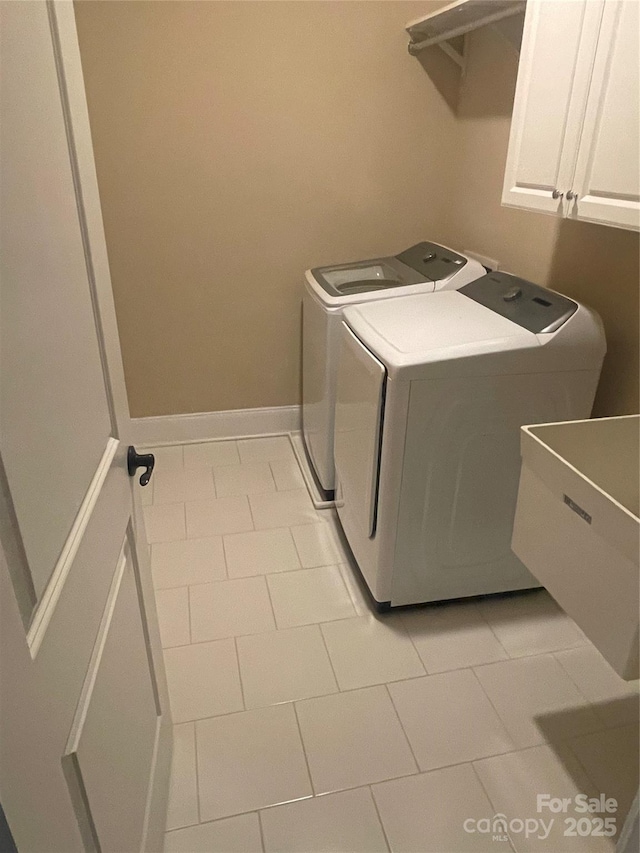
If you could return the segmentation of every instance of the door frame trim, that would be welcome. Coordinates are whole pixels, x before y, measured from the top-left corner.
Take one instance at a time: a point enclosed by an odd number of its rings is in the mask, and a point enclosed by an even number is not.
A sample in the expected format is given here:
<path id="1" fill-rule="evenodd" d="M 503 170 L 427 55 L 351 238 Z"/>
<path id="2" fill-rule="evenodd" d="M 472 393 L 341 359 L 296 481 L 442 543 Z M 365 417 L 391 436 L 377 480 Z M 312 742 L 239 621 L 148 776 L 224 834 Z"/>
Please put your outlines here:
<path id="1" fill-rule="evenodd" d="M 104 228 L 85 88 L 73 4 L 70 0 L 47 0 L 47 5 L 63 112 L 65 120 L 77 207 L 103 370 L 112 419 L 112 428 L 121 441 L 129 443 L 130 417 Z"/>

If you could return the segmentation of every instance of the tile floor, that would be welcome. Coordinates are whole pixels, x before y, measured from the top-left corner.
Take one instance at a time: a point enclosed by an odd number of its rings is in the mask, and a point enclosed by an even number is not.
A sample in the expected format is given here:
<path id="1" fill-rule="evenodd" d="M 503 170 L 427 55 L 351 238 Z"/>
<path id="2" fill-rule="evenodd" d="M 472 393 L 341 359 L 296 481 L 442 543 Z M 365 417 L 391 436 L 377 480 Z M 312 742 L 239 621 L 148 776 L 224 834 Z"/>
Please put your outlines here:
<path id="1" fill-rule="evenodd" d="M 614 841 L 600 837 L 564 837 L 561 818 L 544 841 L 514 830 L 501 842 L 486 834 L 464 832 L 463 821 L 503 814 L 510 818 L 536 818 L 536 793 L 568 798 L 581 791 L 616 797 L 624 815 L 638 786 L 638 689 L 621 681 L 570 619 L 542 591 L 523 596 L 453 604 L 374 616 L 351 565 L 332 511 L 313 509 L 287 437 L 266 437 L 155 449 L 156 471 L 149 487 L 142 491 L 175 731 L 175 742 L 165 849 L 174 853 L 305 853 L 309 851 L 420 853 L 460 853 L 464 851 L 613 851 Z"/>

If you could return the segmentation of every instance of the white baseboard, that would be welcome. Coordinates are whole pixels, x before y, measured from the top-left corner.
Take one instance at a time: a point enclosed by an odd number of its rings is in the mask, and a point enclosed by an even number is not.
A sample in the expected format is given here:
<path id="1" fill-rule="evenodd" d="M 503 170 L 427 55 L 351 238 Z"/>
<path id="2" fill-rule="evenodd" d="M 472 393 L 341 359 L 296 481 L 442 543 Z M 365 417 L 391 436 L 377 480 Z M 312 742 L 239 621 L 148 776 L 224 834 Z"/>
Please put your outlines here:
<path id="1" fill-rule="evenodd" d="M 134 444 L 152 446 L 173 444 L 294 432 L 300 430 L 300 406 L 284 406 L 283 407 L 261 408 L 139 418 L 131 418 L 131 439 Z"/>

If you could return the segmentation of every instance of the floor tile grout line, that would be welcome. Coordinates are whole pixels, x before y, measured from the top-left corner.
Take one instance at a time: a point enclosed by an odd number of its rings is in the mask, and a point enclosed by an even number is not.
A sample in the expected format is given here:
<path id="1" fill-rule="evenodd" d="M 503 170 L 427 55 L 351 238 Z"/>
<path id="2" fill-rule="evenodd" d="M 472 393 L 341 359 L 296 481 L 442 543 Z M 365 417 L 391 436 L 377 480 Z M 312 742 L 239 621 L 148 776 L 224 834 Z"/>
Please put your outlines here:
<path id="1" fill-rule="evenodd" d="M 210 473 L 212 480 L 213 487 L 214 493 L 214 498 L 217 500 L 219 496 L 218 493 L 218 489 L 215 475 L 214 470 L 214 466 L 209 466 Z"/>
<path id="2" fill-rule="evenodd" d="M 261 810 L 259 808 L 256 812 L 258 820 L 259 831 L 260 833 L 261 848 L 263 852 L 266 850 L 265 843 L 264 829 L 262 821 Z"/>
<path id="3" fill-rule="evenodd" d="M 500 714 L 498 709 L 489 695 L 487 690 L 485 689 L 476 672 L 474 667 L 469 667 L 473 677 L 480 688 L 482 693 L 486 698 L 510 740 L 516 745 L 514 738 L 502 715 Z"/>
<path id="4" fill-rule="evenodd" d="M 271 462 L 272 462 L 272 460 L 268 460 L 266 464 L 270 473 L 271 479 L 274 486 L 274 491 L 278 492 L 279 491 L 274 473 Z"/>
<path id="5" fill-rule="evenodd" d="M 340 683 L 337 676 L 334 665 L 326 640 L 326 638 L 322 629 L 322 623 L 318 623 L 319 632 L 327 655 L 337 688 L 338 692 L 340 693 L 344 692 L 340 686 Z"/>
<path id="6" fill-rule="evenodd" d="M 189 585 L 193 586 L 206 585 L 212 583 L 218 583 L 224 580 L 240 580 L 248 578 L 261 577 L 265 577 L 273 575 L 286 575 L 301 571 L 311 571 L 315 569 L 328 568 L 336 568 L 340 569 L 345 564 L 341 563 L 332 563 L 308 567 L 300 566 L 295 568 L 278 571 L 264 572 L 253 574 L 234 576 L 228 576 L 228 563 L 226 553 L 226 548 L 223 542 L 223 550 L 225 557 L 225 570 L 227 577 L 215 580 L 203 581 Z M 208 536 L 200 536 L 187 539 L 171 540 L 164 542 L 156 542 L 151 544 L 169 544 L 173 542 L 187 542 L 196 541 L 204 539 L 211 539 L 242 535 L 246 533 L 265 533 L 274 531 L 290 530 L 285 527 L 283 528 L 271 528 L 264 530 L 260 530 L 242 531 L 237 533 L 223 534 L 212 534 Z M 168 589 L 188 585 L 182 583 L 166 587 L 154 587 L 158 589 Z M 348 587 L 343 576 L 341 579 L 349 591 Z M 355 609 L 355 604 L 351 595 L 350 597 Z M 571 650 L 569 649 L 562 649 L 558 651 Z M 324 620 L 327 621 L 337 621 L 335 620 Z"/>
<path id="7" fill-rule="evenodd" d="M 482 608 L 475 602 L 475 608 L 481 618 L 487 626 L 499 645 L 503 650 L 506 655 L 508 660 L 513 659 L 507 648 L 504 645 L 488 619 L 485 615 Z"/>
<path id="8" fill-rule="evenodd" d="M 385 684 L 399 683 L 427 677 L 432 677 L 471 669 L 474 670 L 499 664 L 510 663 L 513 659 L 507 659 L 477 664 L 469 664 L 448 669 L 422 673 L 419 675 L 375 682 L 358 687 L 342 689 L 338 692 L 350 692 L 358 689 Z M 183 648 L 189 645 L 197 645 L 228 640 L 235 637 L 254 636 L 289 630 L 316 625 L 321 626 L 355 619 L 368 618 L 356 614 L 318 622 L 312 622 L 281 628 L 277 627 L 270 631 L 260 631 L 252 633 L 245 633 L 205 640 L 196 641 L 189 644 L 181 644 L 165 648 Z M 171 587 L 165 589 L 178 589 L 188 585 L 188 588 L 213 585 L 225 582 L 224 580 Z M 541 652 L 514 659 L 520 660 L 554 656 L 549 652 Z M 611 725 L 603 724 L 603 728 L 613 728 L 627 725 L 627 723 Z M 251 578 L 263 577 L 267 578 L 272 575 L 258 575 Z M 585 697 L 585 702 L 592 706 L 594 704 Z M 228 580 L 244 580 L 249 578 L 232 578 Z M 288 572 L 270 573 L 277 575 L 290 573 Z M 156 591 L 162 592 L 165 588 Z M 267 591 L 269 587 L 267 582 Z"/>
<path id="9" fill-rule="evenodd" d="M 400 617 L 400 623 L 405 634 L 407 636 L 424 671 L 424 674 L 428 676 L 431 674 L 428 669 L 419 651 L 414 642 L 412 635 L 407 626 L 403 618 L 402 619 L 403 614 L 401 612 Z"/>
<path id="10" fill-rule="evenodd" d="M 209 821 L 203 821 L 207 823 L 254 812 L 269 810 L 295 802 L 318 798 L 384 784 L 414 777 L 428 775 L 456 767 L 471 765 L 481 762 L 507 756 L 514 755 L 543 747 L 553 748 L 559 745 L 569 746 L 568 739 L 564 738 L 556 741 L 545 741 L 540 743 L 476 758 L 458 761 L 425 770 L 417 769 L 409 773 L 396 774 L 386 778 L 347 786 L 318 793 L 314 792 L 312 796 L 301 797 L 285 803 L 276 803 L 225 816 Z M 310 699 L 300 700 L 280 704 L 292 704 L 297 717 L 297 703 L 324 697 L 311 697 Z M 578 758 L 581 769 L 591 784 L 596 788 L 597 787 Z M 204 718 L 191 722 L 195 723 L 217 718 Z M 226 714 L 218 716 L 229 716 L 232 714 Z M 301 735 L 304 750 L 304 740 Z M 241 711 L 232 713 L 246 713 Z M 197 824 L 190 824 L 186 826 L 193 826 Z M 493 805 L 492 799 L 488 798 Z M 260 709 L 250 709 L 251 711 Z M 484 786 L 480 781 L 484 791 Z M 577 758 L 571 749 L 573 755 Z"/>
<path id="11" fill-rule="evenodd" d="M 140 446 L 146 450 L 161 449 L 172 447 L 179 447 L 184 448 L 188 446 L 219 443 L 229 443 L 233 442 L 261 440 L 266 438 L 289 437 L 291 430 L 280 431 L 254 434 L 248 435 L 207 438 L 184 439 L 154 442 L 149 441 L 145 443 L 141 442 Z"/>
<path id="12" fill-rule="evenodd" d="M 276 807 L 283 804 L 276 804 L 278 805 L 264 807 L 261 809 L 252 809 L 248 811 L 240 812 L 199 822 L 192 824 L 187 824 L 169 829 L 165 829 L 164 834 L 165 836 L 179 832 L 188 829 L 193 829 L 196 827 L 204 827 L 232 819 L 254 814 L 259 818 L 259 811 Z"/>
<path id="13" fill-rule="evenodd" d="M 197 728 L 197 721 L 193 721 L 194 754 L 195 760 L 195 772 L 196 794 L 196 804 L 198 820 L 198 825 L 201 821 L 200 798 L 199 769 L 198 747 Z"/>
<path id="14" fill-rule="evenodd" d="M 584 762 L 573 747 L 571 743 L 575 738 L 566 738 L 563 742 L 566 747 L 577 762 L 580 768 L 583 772 L 588 782 L 592 785 L 594 793 L 604 793 L 598 790 L 601 786 L 595 782 L 591 772 L 589 771 Z M 595 734 L 599 732 L 590 732 L 581 736 L 587 736 Z M 617 832 L 618 837 L 622 828 L 622 827 L 620 827 Z M 575 737 L 582 737 L 579 735 Z"/>
<path id="15" fill-rule="evenodd" d="M 253 531 L 245 531 L 248 532 L 253 532 L 257 530 L 255 522 L 255 518 L 254 516 L 253 509 L 249 495 L 245 496 L 249 509 L 249 511 L 253 528 Z"/>
<path id="16" fill-rule="evenodd" d="M 474 759 L 468 763 L 470 764 L 472 772 L 491 806 L 495 810 L 494 814 L 498 813 L 498 809 L 484 784 L 476 767 L 474 762 L 484 760 L 486 759 L 482 758 L 480 759 Z M 509 844 L 513 853 L 517 853 L 513 840 L 508 832 Z M 484 758 L 492 758 L 498 756 L 488 756 Z"/>
<path id="17" fill-rule="evenodd" d="M 293 531 L 291 526 L 283 529 L 287 530 L 289 539 L 293 546 L 295 554 L 297 558 L 299 564 L 298 568 L 294 569 L 287 570 L 284 572 L 278 572 L 283 574 L 287 571 L 296 571 L 304 569 L 304 567 L 300 553 L 294 536 Z"/>
<path id="18" fill-rule="evenodd" d="M 360 600 L 359 602 L 356 596 L 356 592 L 352 592 L 352 585 L 346 580 L 345 575 L 346 571 L 353 573 L 354 571 L 350 563 L 341 562 L 337 564 L 337 566 L 342 576 L 350 598 L 357 616 L 362 616 L 373 615 L 373 612 L 366 601 L 365 595 L 360 595 L 366 609 L 366 613 L 361 613 L 360 610 L 362 606 Z M 358 584 L 359 584 L 358 578 L 354 574 L 353 581 L 353 585 L 360 592 Z"/>
<path id="19" fill-rule="evenodd" d="M 518 600 L 518 594 L 514 596 L 501 599 L 497 596 L 484 596 L 480 600 L 473 602 L 478 612 L 493 634 L 499 645 L 503 648 L 508 659 L 515 660 L 522 658 L 544 653 L 554 654 L 554 653 L 592 645 L 587 637 L 581 632 L 585 638 L 586 642 L 575 642 L 571 645 L 555 649 L 550 649 L 545 652 L 536 652 L 532 654 L 518 655 L 512 654 L 500 639 L 496 631 L 480 605 L 484 602 L 491 601 L 503 601 Z M 561 614 L 574 625 L 576 624 L 566 612 L 559 608 Z M 526 599 L 532 590 L 521 590 L 522 595 L 521 598 Z M 535 598 L 535 593 L 547 592 L 543 587 L 539 588 L 533 588 Z"/>
<path id="20" fill-rule="evenodd" d="M 379 822 L 387 848 L 387 851 L 391 851 L 391 846 L 383 820 L 373 791 L 372 784 L 379 784 L 377 783 L 373 783 L 366 786 L 367 788 Z"/>
<path id="21" fill-rule="evenodd" d="M 238 666 L 238 674 L 240 686 L 243 710 L 248 710 L 246 702 L 244 686 L 243 682 L 241 665 L 240 661 L 239 652 L 237 641 L 238 637 L 234 637 L 233 639 L 237 668 Z"/>
<path id="22" fill-rule="evenodd" d="M 362 782 L 356 785 L 350 785 L 327 791 L 323 791 L 317 794 L 314 793 L 313 797 L 317 798 L 350 791 L 357 790 L 371 786 L 419 776 L 432 771 L 422 771 L 417 769 L 408 773 L 401 773 L 380 779 L 375 779 L 369 782 Z M 438 768 L 435 770 L 444 769 L 448 768 Z"/>
<path id="23" fill-rule="evenodd" d="M 321 563 L 317 565 L 309 566 L 304 566 L 302 555 L 295 536 L 293 532 L 293 528 L 308 527 L 329 527 L 332 533 L 334 532 L 332 522 L 327 522 L 317 521 L 310 524 L 294 525 L 290 525 L 291 534 L 303 568 L 318 568 L 327 565 L 341 565 L 344 563 L 340 559 L 334 560 L 328 563 Z M 339 558 L 341 556 L 346 556 L 340 554 L 336 547 L 336 550 L 335 556 Z M 335 545 L 333 541 L 331 545 Z"/>
<path id="24" fill-rule="evenodd" d="M 488 692 L 484 687 L 476 671 L 478 669 L 494 665 L 491 663 L 470 667 L 475 677 L 510 738 L 515 741 L 514 737 L 502 714 L 499 711 Z M 579 710 L 591 710 L 596 719 L 600 719 L 594 708 L 592 703 L 579 691 L 578 691 L 588 706 Z M 525 659 L 530 659 L 536 657 L 551 657 L 561 666 L 553 653 L 546 652 L 536 655 L 530 655 Z M 605 729 L 598 728 L 583 734 L 594 734 Z M 520 749 L 532 748 L 540 744 L 535 744 L 528 747 L 520 747 Z M 511 662 L 511 658 L 509 661 L 498 661 L 494 663 L 496 664 Z M 545 739 L 542 743 L 552 743 L 556 741 L 550 741 Z M 567 678 L 572 685 L 573 683 L 567 673 Z"/>
<path id="25" fill-rule="evenodd" d="M 254 532 L 264 532 L 278 530 L 290 530 L 295 527 L 309 527 L 319 525 L 331 524 L 329 522 L 316 520 L 314 521 L 305 521 L 300 523 L 276 525 L 272 527 L 258 529 Z M 224 535 L 240 535 L 243 533 L 249 533 L 255 531 L 241 531 L 236 533 L 221 534 Z M 303 491 L 300 489 L 296 489 L 287 491 Z M 274 492 L 264 493 L 274 495 Z M 177 501 L 173 503 L 179 503 Z"/>
<path id="26" fill-rule="evenodd" d="M 293 542 L 300 566 L 302 569 L 307 568 L 303 564 L 302 557 L 295 537 L 293 533 L 293 527 L 294 527 L 299 525 L 290 525 L 288 528 L 289 534 Z"/>
<path id="27" fill-rule="evenodd" d="M 403 734 L 408 745 L 418 773 L 424 772 L 421 767 L 413 748 L 412 744 L 403 723 L 398 710 L 393 700 L 393 697 L 389 688 L 389 684 L 385 683 L 384 687 L 391 704 L 393 710 L 400 726 Z"/>
<path id="28" fill-rule="evenodd" d="M 300 628 L 308 628 L 329 623 L 304 623 L 306 624 L 292 626 L 283 628 L 276 628 L 271 631 L 259 631 L 251 633 L 243 633 L 211 639 L 194 641 L 190 643 L 185 643 L 166 647 L 167 651 L 169 649 L 185 648 L 189 646 L 202 645 L 223 642 L 243 637 L 257 637 L 270 634 L 296 630 Z M 388 682 L 378 681 L 373 683 L 354 688 L 347 688 L 337 692 L 350 692 L 357 689 L 364 689 L 370 686 L 377 686 L 387 683 L 397 683 L 394 681 Z M 396 681 L 405 681 L 412 679 L 401 678 Z M 414 678 L 425 678 L 424 674 L 419 676 L 414 676 Z M 335 621 L 343 621 L 341 620 L 332 620 Z"/>
<path id="29" fill-rule="evenodd" d="M 183 451 L 183 464 L 187 469 L 186 460 L 184 457 L 184 452 L 186 448 L 190 448 L 197 446 L 215 444 L 231 444 L 235 445 L 236 456 L 239 463 L 240 459 L 237 445 L 238 439 L 234 438 L 224 438 L 220 439 L 198 440 L 187 440 L 181 443 Z M 207 464 L 211 464 L 209 461 Z"/>
<path id="30" fill-rule="evenodd" d="M 187 824 L 167 830 L 165 834 L 208 824 L 212 824 L 235 818 L 253 814 L 257 814 L 260 818 L 263 812 L 270 811 L 303 802 L 307 802 L 350 792 L 369 789 L 373 796 L 374 803 L 378 812 L 377 805 L 372 789 L 375 786 L 399 781 L 433 773 L 453 767 L 457 767 L 474 763 L 466 761 L 428 771 L 420 771 L 407 774 L 395 775 L 389 778 L 327 791 L 321 793 L 304 796 L 283 802 L 276 802 L 271 804 L 229 814 L 192 824 Z M 382 819 L 379 817 L 385 837 L 386 833 Z"/>
<path id="31" fill-rule="evenodd" d="M 191 606 L 191 591 L 189 586 L 187 586 L 187 603 L 188 619 L 189 641 L 189 645 L 193 644 L 192 643 L 192 629 Z"/>
<path id="32" fill-rule="evenodd" d="M 430 676 L 421 675 L 411 678 L 385 682 L 376 682 L 355 687 L 341 689 L 339 685 L 335 691 L 307 697 L 296 698 L 245 709 L 248 710 L 258 710 L 298 702 L 322 698 L 326 696 L 337 696 L 378 687 L 387 687 L 394 684 L 401 684 L 425 678 Z M 239 635 L 235 638 L 231 637 L 217 640 L 199 641 L 190 645 L 205 645 L 211 643 L 227 643 L 231 640 L 246 637 L 258 637 L 262 634 L 249 634 L 245 635 Z M 218 717 L 228 716 L 242 711 L 229 711 L 191 720 L 183 720 L 179 723 L 195 722 L 199 720 L 214 719 Z M 623 728 L 631 723 L 626 723 L 613 726 L 603 725 L 597 729 L 584 734 L 594 734 L 600 731 L 606 731 L 612 728 Z M 189 645 L 166 647 L 162 652 L 182 648 L 188 648 Z M 531 747 L 516 747 L 516 749 L 523 749 Z M 295 627 L 314 627 L 313 625 Z M 293 628 L 283 630 L 297 630 Z M 549 741 L 541 741 L 546 744 Z"/>
<path id="33" fill-rule="evenodd" d="M 554 656 L 558 652 L 568 651 L 579 648 L 583 648 L 586 646 L 582 645 L 580 646 L 573 646 L 560 649 L 543 651 L 538 651 L 515 657 L 510 657 L 502 659 L 483 663 L 472 664 L 460 668 L 466 668 L 471 667 L 478 668 L 491 666 L 501 664 L 513 663 L 522 660 L 527 660 L 538 657 L 549 656 Z"/>
<path id="34" fill-rule="evenodd" d="M 557 659 L 556 654 L 563 651 L 569 651 L 575 648 L 584 648 L 582 647 L 573 647 L 551 651 L 538 652 L 509 659 L 471 665 L 463 668 L 470 668 L 476 670 L 498 665 L 516 662 L 522 660 L 530 660 L 536 658 L 552 658 L 560 667 L 563 673 L 571 684 L 590 707 L 594 704 L 582 691 L 576 684 L 569 674 Z"/>
<path id="35" fill-rule="evenodd" d="M 225 580 L 230 580 L 229 573 L 229 568 L 228 557 L 226 548 L 225 543 L 225 533 L 220 536 L 221 539 L 223 555 L 224 564 L 225 572 Z"/>
<path id="36" fill-rule="evenodd" d="M 573 649 L 564 649 L 551 653 L 551 654 L 578 692 L 592 708 L 597 717 L 600 717 L 600 713 L 598 707 L 599 703 L 589 698 L 580 687 L 575 680 L 564 666 L 557 656 L 563 652 L 570 651 Z M 639 695 L 628 693 L 629 697 Z M 615 697 L 622 699 L 627 697 Z M 605 700 L 605 702 L 612 701 L 610 700 Z"/>
<path id="37" fill-rule="evenodd" d="M 306 488 L 306 484 L 303 477 L 301 472 L 300 472 L 301 480 L 301 484 L 297 485 L 292 489 L 279 488 L 274 468 L 274 464 L 280 462 L 286 462 L 290 460 L 284 458 L 279 460 L 270 460 L 269 463 L 276 486 L 276 491 L 280 492 L 287 491 L 299 490 L 302 488 Z M 297 467 L 298 471 L 300 471 L 298 461 L 299 460 L 295 459 L 295 463 Z"/>
<path id="38" fill-rule="evenodd" d="M 169 501 L 158 504 L 152 504 L 144 506 L 143 509 L 147 509 L 151 506 L 158 507 L 163 507 L 174 506 L 178 504 L 184 504 L 187 502 L 183 500 L 172 500 L 174 501 Z"/>
<path id="39" fill-rule="evenodd" d="M 467 670 L 474 670 L 474 675 L 476 669 L 491 666 L 495 663 L 505 663 L 510 661 L 498 661 L 485 664 L 463 666 L 431 673 L 425 673 L 415 676 L 398 678 L 385 681 L 377 681 L 355 687 L 343 688 L 339 688 L 335 693 L 347 693 L 372 687 L 406 682 L 443 675 L 450 673 L 459 672 Z M 187 644 L 166 647 L 166 650 L 180 648 L 185 648 L 190 645 L 201 645 L 211 643 L 224 642 L 235 638 L 246 637 L 253 637 L 285 631 L 294 630 L 299 628 L 319 626 L 324 640 L 324 632 L 322 632 L 322 626 L 326 624 L 332 624 L 350 619 L 364 617 L 357 617 L 350 616 L 338 619 L 328 620 L 318 623 L 307 623 L 284 628 L 279 628 L 269 631 L 260 631 L 253 633 L 246 633 L 206 640 L 200 640 Z M 613 725 L 609 725 L 603 722 L 602 727 L 597 729 L 597 731 L 621 727 L 630 723 L 622 723 Z M 538 657 L 548 657 L 550 653 L 540 653 L 542 654 L 527 656 L 527 659 Z M 480 685 L 486 695 L 486 691 L 480 681 Z M 203 586 L 209 584 L 197 584 L 193 586 Z M 330 652 L 329 654 L 330 662 L 332 663 Z M 288 700 L 291 701 L 303 701 L 301 700 Z M 323 694 L 326 695 L 337 695 L 335 694 Z M 591 703 L 585 700 L 590 706 Z"/>
<path id="40" fill-rule="evenodd" d="M 564 738 L 553 741 L 546 741 L 532 745 L 476 758 L 459 761 L 425 770 L 418 769 L 412 772 L 395 775 L 387 778 L 315 793 L 311 796 L 301 797 L 286 803 L 276 803 L 231 814 L 203 822 L 212 823 L 222 820 L 247 814 L 258 813 L 296 802 L 313 799 L 317 799 L 335 794 L 367 788 L 371 789 L 375 786 L 418 776 L 428 775 L 452 768 L 471 765 L 477 777 L 476 763 L 497 758 L 513 755 L 546 746 L 552 749 L 560 744 L 569 747 L 569 738 Z M 575 753 L 571 750 L 572 754 L 578 761 L 581 769 L 587 779 L 595 789 L 597 787 Z M 279 704 L 293 704 L 297 719 L 297 703 L 310 700 L 296 700 L 291 702 Z M 188 824 L 168 831 L 172 832 L 199 824 Z M 193 721 L 187 721 L 196 724 L 216 717 Z M 229 716 L 234 713 L 246 713 L 241 711 L 217 716 Z M 487 797 L 493 806 L 493 802 L 487 792 Z M 482 781 L 478 778 L 479 783 L 485 791 Z M 303 737 L 301 736 L 304 751 L 306 756 Z M 633 724 L 627 724 L 616 728 L 626 727 Z"/>
<path id="41" fill-rule="evenodd" d="M 267 591 L 267 595 L 269 600 L 271 611 L 275 627 L 275 630 L 280 630 L 274 606 L 270 587 L 267 576 L 263 574 L 264 582 Z M 266 633 L 265 631 L 261 633 Z"/>
<path id="42" fill-rule="evenodd" d="M 239 580 L 248 578 L 263 577 L 280 576 L 293 574 L 297 572 L 312 571 L 318 569 L 335 568 L 339 569 L 341 564 L 332 563 L 330 564 L 308 567 L 299 567 L 292 569 L 286 569 L 281 571 L 261 572 L 255 574 L 243 575 L 236 577 L 229 577 L 228 580 Z M 207 581 L 200 584 L 192 584 L 195 585 L 203 585 L 207 583 L 216 583 L 221 581 Z M 271 529 L 267 530 L 253 531 L 244 531 L 247 532 L 271 532 Z M 285 530 L 288 528 L 278 528 L 278 530 Z M 347 586 L 343 578 L 341 577 L 342 582 Z M 224 534 L 227 535 L 236 535 L 234 534 Z M 202 538 L 210 538 L 208 537 L 199 537 Z M 336 621 L 334 620 L 325 620 L 328 621 Z"/>
<path id="43" fill-rule="evenodd" d="M 310 768 L 309 758 L 308 757 L 298 713 L 297 704 L 295 700 L 290 704 L 292 704 L 298 732 L 307 770 L 310 785 L 313 797 L 317 795 Z"/>

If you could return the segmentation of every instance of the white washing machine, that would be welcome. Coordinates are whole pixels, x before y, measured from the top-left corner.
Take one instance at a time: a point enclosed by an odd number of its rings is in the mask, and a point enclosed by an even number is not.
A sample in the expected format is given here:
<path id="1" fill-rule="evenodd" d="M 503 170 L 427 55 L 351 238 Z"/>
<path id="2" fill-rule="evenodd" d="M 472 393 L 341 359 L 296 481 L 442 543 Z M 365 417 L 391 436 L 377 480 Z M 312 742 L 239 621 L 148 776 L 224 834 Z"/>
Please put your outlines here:
<path id="1" fill-rule="evenodd" d="M 398 255 L 306 270 L 303 300 L 303 395 L 302 418 L 304 444 L 317 484 L 326 500 L 333 500 L 334 482 L 333 442 L 338 343 L 343 309 L 351 305 L 405 295 L 455 289 L 485 274 L 485 268 L 475 260 L 434 243 L 421 242 Z"/>
<path id="2" fill-rule="evenodd" d="M 490 273 L 456 291 L 412 296 L 346 308 L 341 332 L 335 430 L 336 505 L 340 523 L 378 609 L 535 587 L 540 585 L 510 549 L 520 469 L 519 431 L 522 424 L 589 418 L 606 348 L 601 321 L 591 310 L 561 295 L 504 273 Z"/>

